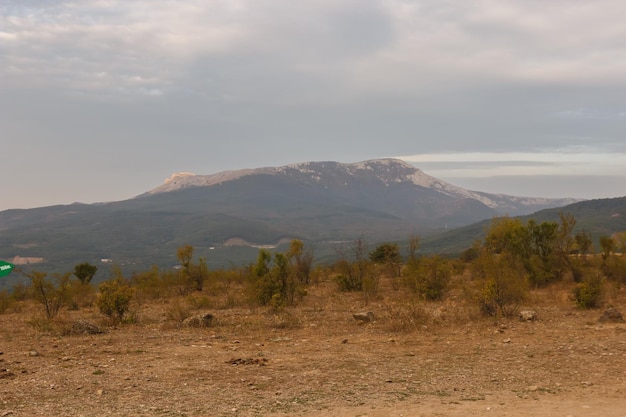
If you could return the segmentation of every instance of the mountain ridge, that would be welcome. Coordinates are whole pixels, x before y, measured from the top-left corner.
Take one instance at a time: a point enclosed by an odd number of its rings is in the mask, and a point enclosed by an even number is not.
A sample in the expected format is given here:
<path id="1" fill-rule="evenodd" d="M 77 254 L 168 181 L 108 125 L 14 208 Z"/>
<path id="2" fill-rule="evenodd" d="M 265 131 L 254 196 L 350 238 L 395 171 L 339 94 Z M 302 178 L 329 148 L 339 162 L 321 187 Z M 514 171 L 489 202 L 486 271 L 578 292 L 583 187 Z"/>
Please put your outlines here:
<path id="1" fill-rule="evenodd" d="M 159 186 L 139 196 L 151 195 L 193 187 L 210 187 L 239 179 L 246 176 L 257 175 L 293 175 L 295 171 L 305 175 L 309 175 L 318 182 L 322 181 L 326 170 L 329 166 L 348 174 L 355 175 L 355 171 L 373 171 L 376 177 L 388 186 L 391 183 L 408 182 L 421 187 L 432 189 L 453 197 L 471 198 L 480 202 L 491 208 L 506 208 L 519 209 L 519 206 L 532 206 L 556 204 L 561 205 L 569 204 L 582 200 L 571 198 L 553 198 L 525 197 L 494 193 L 488 193 L 464 189 L 429 175 L 416 167 L 402 160 L 394 158 L 382 158 L 353 163 L 343 163 L 332 161 L 310 162 L 297 163 L 276 167 L 265 167 L 249 169 L 223 171 L 215 174 L 199 175 L 188 172 L 180 172 L 174 173 Z M 381 175 L 386 167 L 388 176 Z"/>
<path id="2" fill-rule="evenodd" d="M 411 234 L 426 236 L 498 216 L 527 214 L 547 208 L 565 206 L 572 199 L 538 199 L 491 194 L 465 190 L 428 175 L 408 163 L 394 159 L 382 159 L 349 164 L 334 162 L 310 162 L 279 167 L 231 171 L 205 176 L 197 176 L 189 173 L 174 175 L 164 185 L 131 199 L 108 203 L 59 205 L 33 209 L 9 210 L 0 212 L 0 258 L 44 259 L 35 267 L 64 268 L 84 261 L 99 263 L 103 258 L 127 267 L 146 268 L 154 264 L 169 266 L 176 264 L 176 248 L 186 244 L 197 247 L 197 256 L 206 257 L 210 266 L 224 266 L 232 262 L 249 261 L 256 251 L 243 252 L 225 244 L 229 242 L 248 242 L 249 246 L 274 245 L 286 238 L 297 238 L 321 251 L 332 251 L 332 242 L 353 240 L 363 238 L 371 242 L 406 240 Z"/>

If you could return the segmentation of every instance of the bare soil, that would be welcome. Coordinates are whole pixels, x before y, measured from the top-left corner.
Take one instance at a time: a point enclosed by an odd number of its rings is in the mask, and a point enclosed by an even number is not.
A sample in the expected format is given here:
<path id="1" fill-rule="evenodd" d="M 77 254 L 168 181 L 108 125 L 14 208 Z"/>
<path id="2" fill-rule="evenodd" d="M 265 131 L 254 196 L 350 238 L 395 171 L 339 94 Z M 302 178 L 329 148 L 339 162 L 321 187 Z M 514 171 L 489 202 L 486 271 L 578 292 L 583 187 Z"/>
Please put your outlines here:
<path id="1" fill-rule="evenodd" d="M 338 294 L 329 285 L 313 287 L 299 306 L 280 313 L 244 308 L 195 310 L 191 313 L 210 311 L 217 320 L 208 328 L 185 328 L 170 317 L 178 305 L 173 301 L 151 301 L 135 306 L 136 323 L 106 327 L 96 310 L 65 311 L 51 323 L 39 317 L 40 306 L 25 301 L 17 311 L 8 311 L 0 317 L 0 416 L 421 416 L 427 417 L 468 416 L 579 416 L 622 417 L 626 415 L 626 324 L 597 322 L 602 310 L 578 311 L 567 298 L 567 289 L 555 289 L 533 294 L 526 306 L 538 312 L 537 322 L 521 322 L 516 319 L 485 319 L 474 312 L 473 307 L 451 297 L 445 302 L 418 306 L 400 303 L 402 291 L 386 290 L 367 305 L 361 294 Z M 103 334 L 67 334 L 72 324 L 81 318 L 103 327 Z M 625 289 L 614 291 L 610 303 L 624 313 Z M 351 314 L 371 310 L 377 319 L 367 324 L 355 320 Z"/>

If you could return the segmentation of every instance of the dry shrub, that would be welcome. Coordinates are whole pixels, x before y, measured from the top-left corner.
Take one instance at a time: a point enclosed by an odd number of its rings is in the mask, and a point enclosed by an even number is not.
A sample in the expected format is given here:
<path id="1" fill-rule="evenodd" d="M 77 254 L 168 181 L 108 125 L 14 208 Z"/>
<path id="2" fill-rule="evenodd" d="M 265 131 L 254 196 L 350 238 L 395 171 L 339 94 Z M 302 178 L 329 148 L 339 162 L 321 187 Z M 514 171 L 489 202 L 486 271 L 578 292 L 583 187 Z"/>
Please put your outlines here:
<path id="1" fill-rule="evenodd" d="M 12 298 L 16 301 L 23 301 L 29 298 L 29 287 L 27 287 L 24 283 L 20 282 L 17 283 L 12 286 Z"/>
<path id="2" fill-rule="evenodd" d="M 182 303 L 177 299 L 169 305 L 165 313 L 167 320 L 175 322 L 180 325 L 187 318 L 191 316 L 191 312 L 189 307 Z"/>
<path id="3" fill-rule="evenodd" d="M 405 269 L 404 281 L 408 288 L 416 295 L 425 300 L 441 300 L 444 296 L 447 290 L 452 275 L 453 269 L 449 262 L 442 258 L 437 256 L 418 259 L 410 262 Z"/>
<path id="4" fill-rule="evenodd" d="M 296 329 L 302 327 L 302 323 L 300 319 L 296 316 L 287 311 L 280 311 L 279 313 L 271 315 L 269 323 L 269 327 L 273 329 Z"/>
<path id="5" fill-rule="evenodd" d="M 97 299 L 95 288 L 89 284 L 84 284 L 77 280 L 74 280 L 69 282 L 68 295 L 68 308 L 71 310 L 77 310 L 81 308 L 88 308 L 93 306 Z"/>
<path id="6" fill-rule="evenodd" d="M 4 313 L 13 305 L 15 301 L 11 296 L 7 290 L 4 290 L 0 291 L 0 314 Z"/>
<path id="7" fill-rule="evenodd" d="M 58 317 L 51 319 L 46 316 L 37 315 L 30 318 L 27 322 L 33 329 L 39 333 L 52 334 L 52 335 L 65 336 L 72 334 L 72 324 L 70 321 L 62 319 Z"/>
<path id="8" fill-rule="evenodd" d="M 603 291 L 603 286 L 604 278 L 598 273 L 589 273 L 583 279 L 583 281 L 577 284 L 573 291 L 575 303 L 579 307 L 585 309 L 600 307 Z"/>
<path id="9" fill-rule="evenodd" d="M 481 281 L 475 299 L 482 314 L 496 317 L 500 316 L 510 317 L 516 314 L 518 306 L 527 296 L 529 292 L 529 285 L 528 276 L 522 264 L 514 258 L 502 255 L 495 255 L 484 253 L 473 263 L 473 275 Z"/>
<path id="10" fill-rule="evenodd" d="M 214 301 L 210 298 L 206 296 L 191 295 L 186 298 L 188 303 L 194 310 L 209 309 L 214 308 Z"/>
<path id="11" fill-rule="evenodd" d="M 430 316 L 424 305 L 416 302 L 409 302 L 399 305 L 386 305 L 384 312 L 384 322 L 385 320 L 387 330 L 391 332 L 406 333 L 413 332 L 421 328 L 429 322 Z"/>
<path id="12" fill-rule="evenodd" d="M 601 267 L 603 272 L 609 280 L 617 282 L 622 284 L 626 284 L 626 257 L 622 255 L 611 255 L 604 261 Z"/>

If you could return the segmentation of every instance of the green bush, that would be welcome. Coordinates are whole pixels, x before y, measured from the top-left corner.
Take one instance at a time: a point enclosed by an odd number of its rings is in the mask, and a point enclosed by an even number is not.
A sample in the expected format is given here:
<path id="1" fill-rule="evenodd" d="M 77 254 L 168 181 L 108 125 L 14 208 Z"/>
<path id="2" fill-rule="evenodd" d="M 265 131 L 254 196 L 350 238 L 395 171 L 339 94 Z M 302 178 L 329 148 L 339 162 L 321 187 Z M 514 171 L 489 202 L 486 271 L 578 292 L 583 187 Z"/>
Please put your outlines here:
<path id="1" fill-rule="evenodd" d="M 438 300 L 442 299 L 447 290 L 452 273 L 452 267 L 447 261 L 440 257 L 434 256 L 414 261 L 410 261 L 406 268 L 404 279 L 405 283 L 413 293 L 426 300 Z"/>
<path id="2" fill-rule="evenodd" d="M 473 263 L 474 276 L 479 278 L 480 285 L 476 298 L 481 313 L 485 315 L 510 317 L 516 313 L 518 304 L 525 299 L 529 290 L 528 276 L 520 262 L 510 257 L 484 253 Z"/>
<path id="3" fill-rule="evenodd" d="M 125 315 L 129 310 L 131 301 L 134 294 L 134 290 L 125 279 L 119 277 L 104 282 L 99 285 L 99 295 L 97 303 L 100 312 L 113 319 L 122 321 Z"/>
<path id="4" fill-rule="evenodd" d="M 609 280 L 622 284 L 626 284 L 626 258 L 622 255 L 610 255 L 605 259 L 604 259 L 601 267 L 602 271 Z"/>
<path id="5" fill-rule="evenodd" d="M 595 308 L 599 307 L 603 293 L 603 283 L 604 279 L 597 273 L 587 275 L 574 289 L 574 299 L 577 306 L 584 309 Z"/>
<path id="6" fill-rule="evenodd" d="M 250 300 L 263 306 L 270 306 L 276 310 L 289 305 L 293 305 L 306 294 L 304 287 L 299 281 L 296 267 L 290 262 L 290 258 L 286 255 L 282 253 L 275 253 L 273 257 L 267 250 L 262 249 L 259 253 L 256 264 L 250 267 L 248 274 L 249 290 Z"/>

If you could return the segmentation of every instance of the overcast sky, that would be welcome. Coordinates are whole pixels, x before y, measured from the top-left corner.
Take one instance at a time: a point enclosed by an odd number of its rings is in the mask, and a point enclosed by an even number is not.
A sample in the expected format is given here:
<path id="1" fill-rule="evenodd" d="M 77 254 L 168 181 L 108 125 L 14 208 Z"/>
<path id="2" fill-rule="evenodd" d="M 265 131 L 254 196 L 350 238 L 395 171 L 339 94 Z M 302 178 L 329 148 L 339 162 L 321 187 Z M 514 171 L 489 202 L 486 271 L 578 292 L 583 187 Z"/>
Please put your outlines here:
<path id="1" fill-rule="evenodd" d="M 413 1 L 391 0 L 220 0 L 1 0 L 0 5 L 0 209 L 127 199 L 157 186 L 175 171 L 209 174 L 227 170 L 323 160 L 353 162 L 383 157 L 401 157 L 434 176 L 471 189 L 517 195 L 590 198 L 626 196 L 626 3 L 622 0 L 435 0 Z"/>

